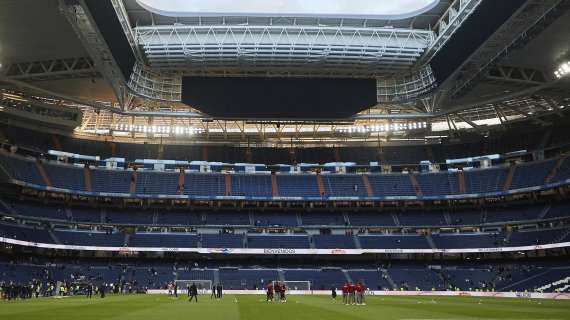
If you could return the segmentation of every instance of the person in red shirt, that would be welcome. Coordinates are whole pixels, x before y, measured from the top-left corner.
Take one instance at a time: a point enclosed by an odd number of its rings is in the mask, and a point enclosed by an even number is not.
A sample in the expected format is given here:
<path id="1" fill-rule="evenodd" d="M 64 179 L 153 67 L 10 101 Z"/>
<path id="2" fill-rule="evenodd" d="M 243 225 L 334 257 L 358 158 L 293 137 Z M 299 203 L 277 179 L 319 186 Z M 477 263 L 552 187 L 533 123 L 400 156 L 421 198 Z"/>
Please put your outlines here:
<path id="1" fill-rule="evenodd" d="M 286 287 L 284 283 L 281 283 L 280 288 L 280 290 L 281 302 L 284 303 L 286 302 Z"/>
<path id="2" fill-rule="evenodd" d="M 271 301 L 272 303 L 274 296 L 274 287 L 272 281 L 269 281 L 269 282 L 266 289 L 267 295 L 267 302 Z"/>
<path id="3" fill-rule="evenodd" d="M 349 302 L 348 303 L 353 305 L 357 302 L 355 300 L 355 296 L 356 286 L 351 282 L 349 282 L 348 288 L 349 300 L 348 298 Z"/>
<path id="4" fill-rule="evenodd" d="M 360 282 L 358 283 L 357 283 L 355 287 L 356 295 L 356 303 L 357 305 L 361 305 L 363 302 L 363 286 Z"/>
<path id="5" fill-rule="evenodd" d="M 348 290 L 349 286 L 348 283 L 345 283 L 342 288 L 342 296 L 343 302 L 344 304 L 348 304 Z"/>

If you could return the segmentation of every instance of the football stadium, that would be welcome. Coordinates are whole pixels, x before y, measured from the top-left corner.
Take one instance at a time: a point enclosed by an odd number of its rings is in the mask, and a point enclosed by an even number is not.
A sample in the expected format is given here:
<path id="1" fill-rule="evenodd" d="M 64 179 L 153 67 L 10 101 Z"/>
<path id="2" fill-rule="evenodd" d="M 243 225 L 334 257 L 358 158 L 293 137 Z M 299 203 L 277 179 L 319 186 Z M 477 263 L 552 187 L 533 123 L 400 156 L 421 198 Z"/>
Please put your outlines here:
<path id="1" fill-rule="evenodd" d="M 570 0 L 0 0 L 0 318 L 5 319 L 225 319 L 341 319 L 436 320 L 481 319 L 570 320 Z"/>

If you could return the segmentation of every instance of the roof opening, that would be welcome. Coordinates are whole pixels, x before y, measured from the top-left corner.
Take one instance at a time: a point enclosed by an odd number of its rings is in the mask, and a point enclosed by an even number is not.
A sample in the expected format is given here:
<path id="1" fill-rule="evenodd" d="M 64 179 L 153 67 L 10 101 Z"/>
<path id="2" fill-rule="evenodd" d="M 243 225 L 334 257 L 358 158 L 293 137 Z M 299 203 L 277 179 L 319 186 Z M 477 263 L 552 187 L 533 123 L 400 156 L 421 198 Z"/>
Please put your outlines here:
<path id="1" fill-rule="evenodd" d="M 389 19 L 393 20 L 404 19 L 419 15 L 433 9 L 441 0 L 313 0 L 190 0 L 136 0 L 140 5 L 149 11 L 161 15 L 175 17 L 210 16 L 251 16 L 292 17 L 315 17 L 348 18 Z"/>

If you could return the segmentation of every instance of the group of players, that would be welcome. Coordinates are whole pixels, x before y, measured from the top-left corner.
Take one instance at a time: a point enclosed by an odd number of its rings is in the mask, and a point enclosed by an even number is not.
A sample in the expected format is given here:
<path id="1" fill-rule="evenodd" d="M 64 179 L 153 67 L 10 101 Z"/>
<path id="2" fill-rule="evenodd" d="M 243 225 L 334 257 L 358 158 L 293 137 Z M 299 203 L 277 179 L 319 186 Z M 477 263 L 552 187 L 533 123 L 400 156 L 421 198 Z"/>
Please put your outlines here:
<path id="1" fill-rule="evenodd" d="M 286 299 L 286 289 L 287 291 L 286 285 L 282 282 L 275 282 L 275 284 L 271 281 L 270 280 L 266 287 L 266 294 L 267 296 L 266 301 L 268 302 L 279 301 L 284 304 L 287 300 Z"/>
<path id="2" fill-rule="evenodd" d="M 342 297 L 344 305 L 365 305 L 365 295 L 367 288 L 363 283 L 359 282 L 355 284 L 351 282 L 348 282 L 343 285 L 342 290 Z"/>

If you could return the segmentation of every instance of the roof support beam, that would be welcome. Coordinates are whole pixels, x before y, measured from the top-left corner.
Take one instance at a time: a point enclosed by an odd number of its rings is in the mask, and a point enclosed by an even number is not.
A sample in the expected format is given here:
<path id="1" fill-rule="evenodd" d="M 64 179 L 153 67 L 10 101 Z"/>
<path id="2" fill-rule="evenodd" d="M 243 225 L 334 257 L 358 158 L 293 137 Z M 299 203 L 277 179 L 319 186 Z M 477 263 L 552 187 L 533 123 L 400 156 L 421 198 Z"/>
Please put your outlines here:
<path id="1" fill-rule="evenodd" d="M 89 57 L 76 57 L 78 58 L 59 59 L 40 61 L 14 63 L 5 65 L 0 70 L 0 74 L 5 77 L 15 80 L 36 81 L 53 80 L 75 78 L 95 78 L 100 76 L 92 61 Z"/>

